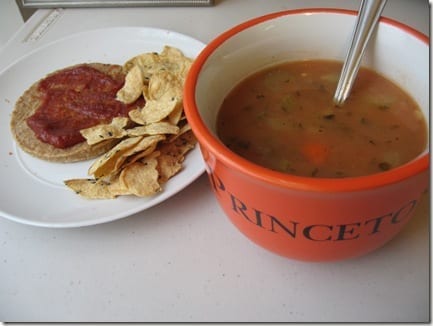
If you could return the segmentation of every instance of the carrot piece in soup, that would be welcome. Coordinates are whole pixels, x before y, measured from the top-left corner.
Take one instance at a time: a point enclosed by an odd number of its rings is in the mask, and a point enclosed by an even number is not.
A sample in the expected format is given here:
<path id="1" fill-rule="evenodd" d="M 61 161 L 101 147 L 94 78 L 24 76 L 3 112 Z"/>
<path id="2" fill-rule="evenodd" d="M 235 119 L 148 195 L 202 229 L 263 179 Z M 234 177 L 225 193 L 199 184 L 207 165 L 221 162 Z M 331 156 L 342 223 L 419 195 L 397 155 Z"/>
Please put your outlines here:
<path id="1" fill-rule="evenodd" d="M 326 160 L 328 156 L 329 151 L 327 146 L 321 143 L 315 142 L 308 142 L 302 147 L 302 152 L 313 164 L 318 165 L 322 165 Z"/>

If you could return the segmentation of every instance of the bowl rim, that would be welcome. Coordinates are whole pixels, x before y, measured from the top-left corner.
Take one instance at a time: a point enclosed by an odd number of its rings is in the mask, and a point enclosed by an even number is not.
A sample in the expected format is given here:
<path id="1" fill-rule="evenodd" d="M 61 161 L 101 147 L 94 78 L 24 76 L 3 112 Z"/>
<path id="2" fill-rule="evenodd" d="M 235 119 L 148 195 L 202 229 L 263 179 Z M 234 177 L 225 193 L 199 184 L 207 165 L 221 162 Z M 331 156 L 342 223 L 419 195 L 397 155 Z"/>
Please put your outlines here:
<path id="1" fill-rule="evenodd" d="M 272 170 L 251 162 L 228 149 L 224 144 L 213 135 L 203 121 L 199 113 L 195 99 L 196 85 L 199 75 L 209 56 L 223 43 L 231 37 L 249 28 L 264 22 L 284 16 L 292 15 L 317 14 L 357 15 L 357 11 L 344 9 L 328 8 L 306 8 L 280 11 L 253 18 L 237 25 L 225 31 L 208 43 L 191 65 L 189 72 L 185 81 L 184 94 L 184 108 L 186 117 L 192 129 L 197 136 L 198 140 L 206 150 L 211 152 L 224 164 L 263 182 L 286 188 L 308 191 L 331 192 L 344 192 L 371 189 L 399 182 L 428 170 L 429 166 L 429 151 L 398 167 L 391 170 L 363 176 L 340 178 L 316 178 L 292 175 Z M 429 37 L 415 29 L 398 21 L 382 16 L 379 23 L 391 25 L 416 38 L 429 46 Z"/>

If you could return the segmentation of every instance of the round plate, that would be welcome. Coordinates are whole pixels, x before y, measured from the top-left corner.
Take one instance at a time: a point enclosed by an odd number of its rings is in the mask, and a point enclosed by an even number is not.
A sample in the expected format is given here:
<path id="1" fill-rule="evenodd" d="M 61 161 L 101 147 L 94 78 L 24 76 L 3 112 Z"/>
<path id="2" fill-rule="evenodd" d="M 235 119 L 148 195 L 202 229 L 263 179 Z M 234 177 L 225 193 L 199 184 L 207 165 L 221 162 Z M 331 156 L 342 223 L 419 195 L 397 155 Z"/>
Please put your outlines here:
<path id="1" fill-rule="evenodd" d="M 0 215 L 15 221 L 36 226 L 53 227 L 74 227 L 90 225 L 116 220 L 149 208 L 173 196 L 195 180 L 204 172 L 204 165 L 198 146 L 186 155 L 183 170 L 167 182 L 163 187 L 163 191 L 153 197 L 143 198 L 124 196 L 109 200 L 89 200 L 81 198 L 63 184 L 65 179 L 87 177 L 87 171 L 93 160 L 69 164 L 48 162 L 37 159 L 23 152 L 14 142 L 9 127 L 10 118 L 15 102 L 28 87 L 51 72 L 78 63 L 94 62 L 122 64 L 135 55 L 148 52 L 160 52 L 166 44 L 180 49 L 186 56 L 195 58 L 206 44 L 176 32 L 153 28 L 131 27 L 122 27 L 95 30 L 76 34 L 48 44 L 33 51 L 20 59 L 3 71 L 0 75 L 0 197 Z"/>

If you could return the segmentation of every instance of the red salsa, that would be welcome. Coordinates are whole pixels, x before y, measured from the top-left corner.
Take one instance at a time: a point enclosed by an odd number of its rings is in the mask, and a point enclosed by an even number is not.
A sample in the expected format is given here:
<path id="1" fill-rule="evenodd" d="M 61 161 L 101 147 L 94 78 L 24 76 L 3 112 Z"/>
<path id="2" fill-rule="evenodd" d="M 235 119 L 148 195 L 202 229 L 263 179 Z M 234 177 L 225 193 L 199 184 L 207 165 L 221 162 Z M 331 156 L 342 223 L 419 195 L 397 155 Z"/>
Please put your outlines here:
<path id="1" fill-rule="evenodd" d="M 62 70 L 43 79 L 38 86 L 38 90 L 42 95 L 42 102 L 34 114 L 27 119 L 27 124 L 34 132 L 37 138 L 43 142 L 48 143 L 57 148 L 68 148 L 85 140 L 79 130 L 103 123 L 109 123 L 113 117 L 126 116 L 130 110 L 136 107 L 137 103 L 126 105 L 116 99 L 116 93 L 124 85 L 124 78 L 115 79 L 108 75 L 88 65 L 82 65 Z"/>

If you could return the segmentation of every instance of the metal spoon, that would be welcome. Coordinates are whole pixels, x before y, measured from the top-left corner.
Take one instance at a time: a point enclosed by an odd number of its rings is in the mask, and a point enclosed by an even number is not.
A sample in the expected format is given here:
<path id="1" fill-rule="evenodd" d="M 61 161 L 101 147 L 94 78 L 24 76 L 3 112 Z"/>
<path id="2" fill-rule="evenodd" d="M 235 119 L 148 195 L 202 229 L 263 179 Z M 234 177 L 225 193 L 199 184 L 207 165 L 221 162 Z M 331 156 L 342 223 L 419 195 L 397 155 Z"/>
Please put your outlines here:
<path id="1" fill-rule="evenodd" d="M 378 22 L 386 2 L 386 0 L 362 0 L 358 14 L 354 32 L 353 30 L 352 41 L 349 50 L 346 56 L 334 97 L 334 103 L 340 106 L 343 104 L 348 97 L 359 69 L 360 63 L 368 42 Z"/>

